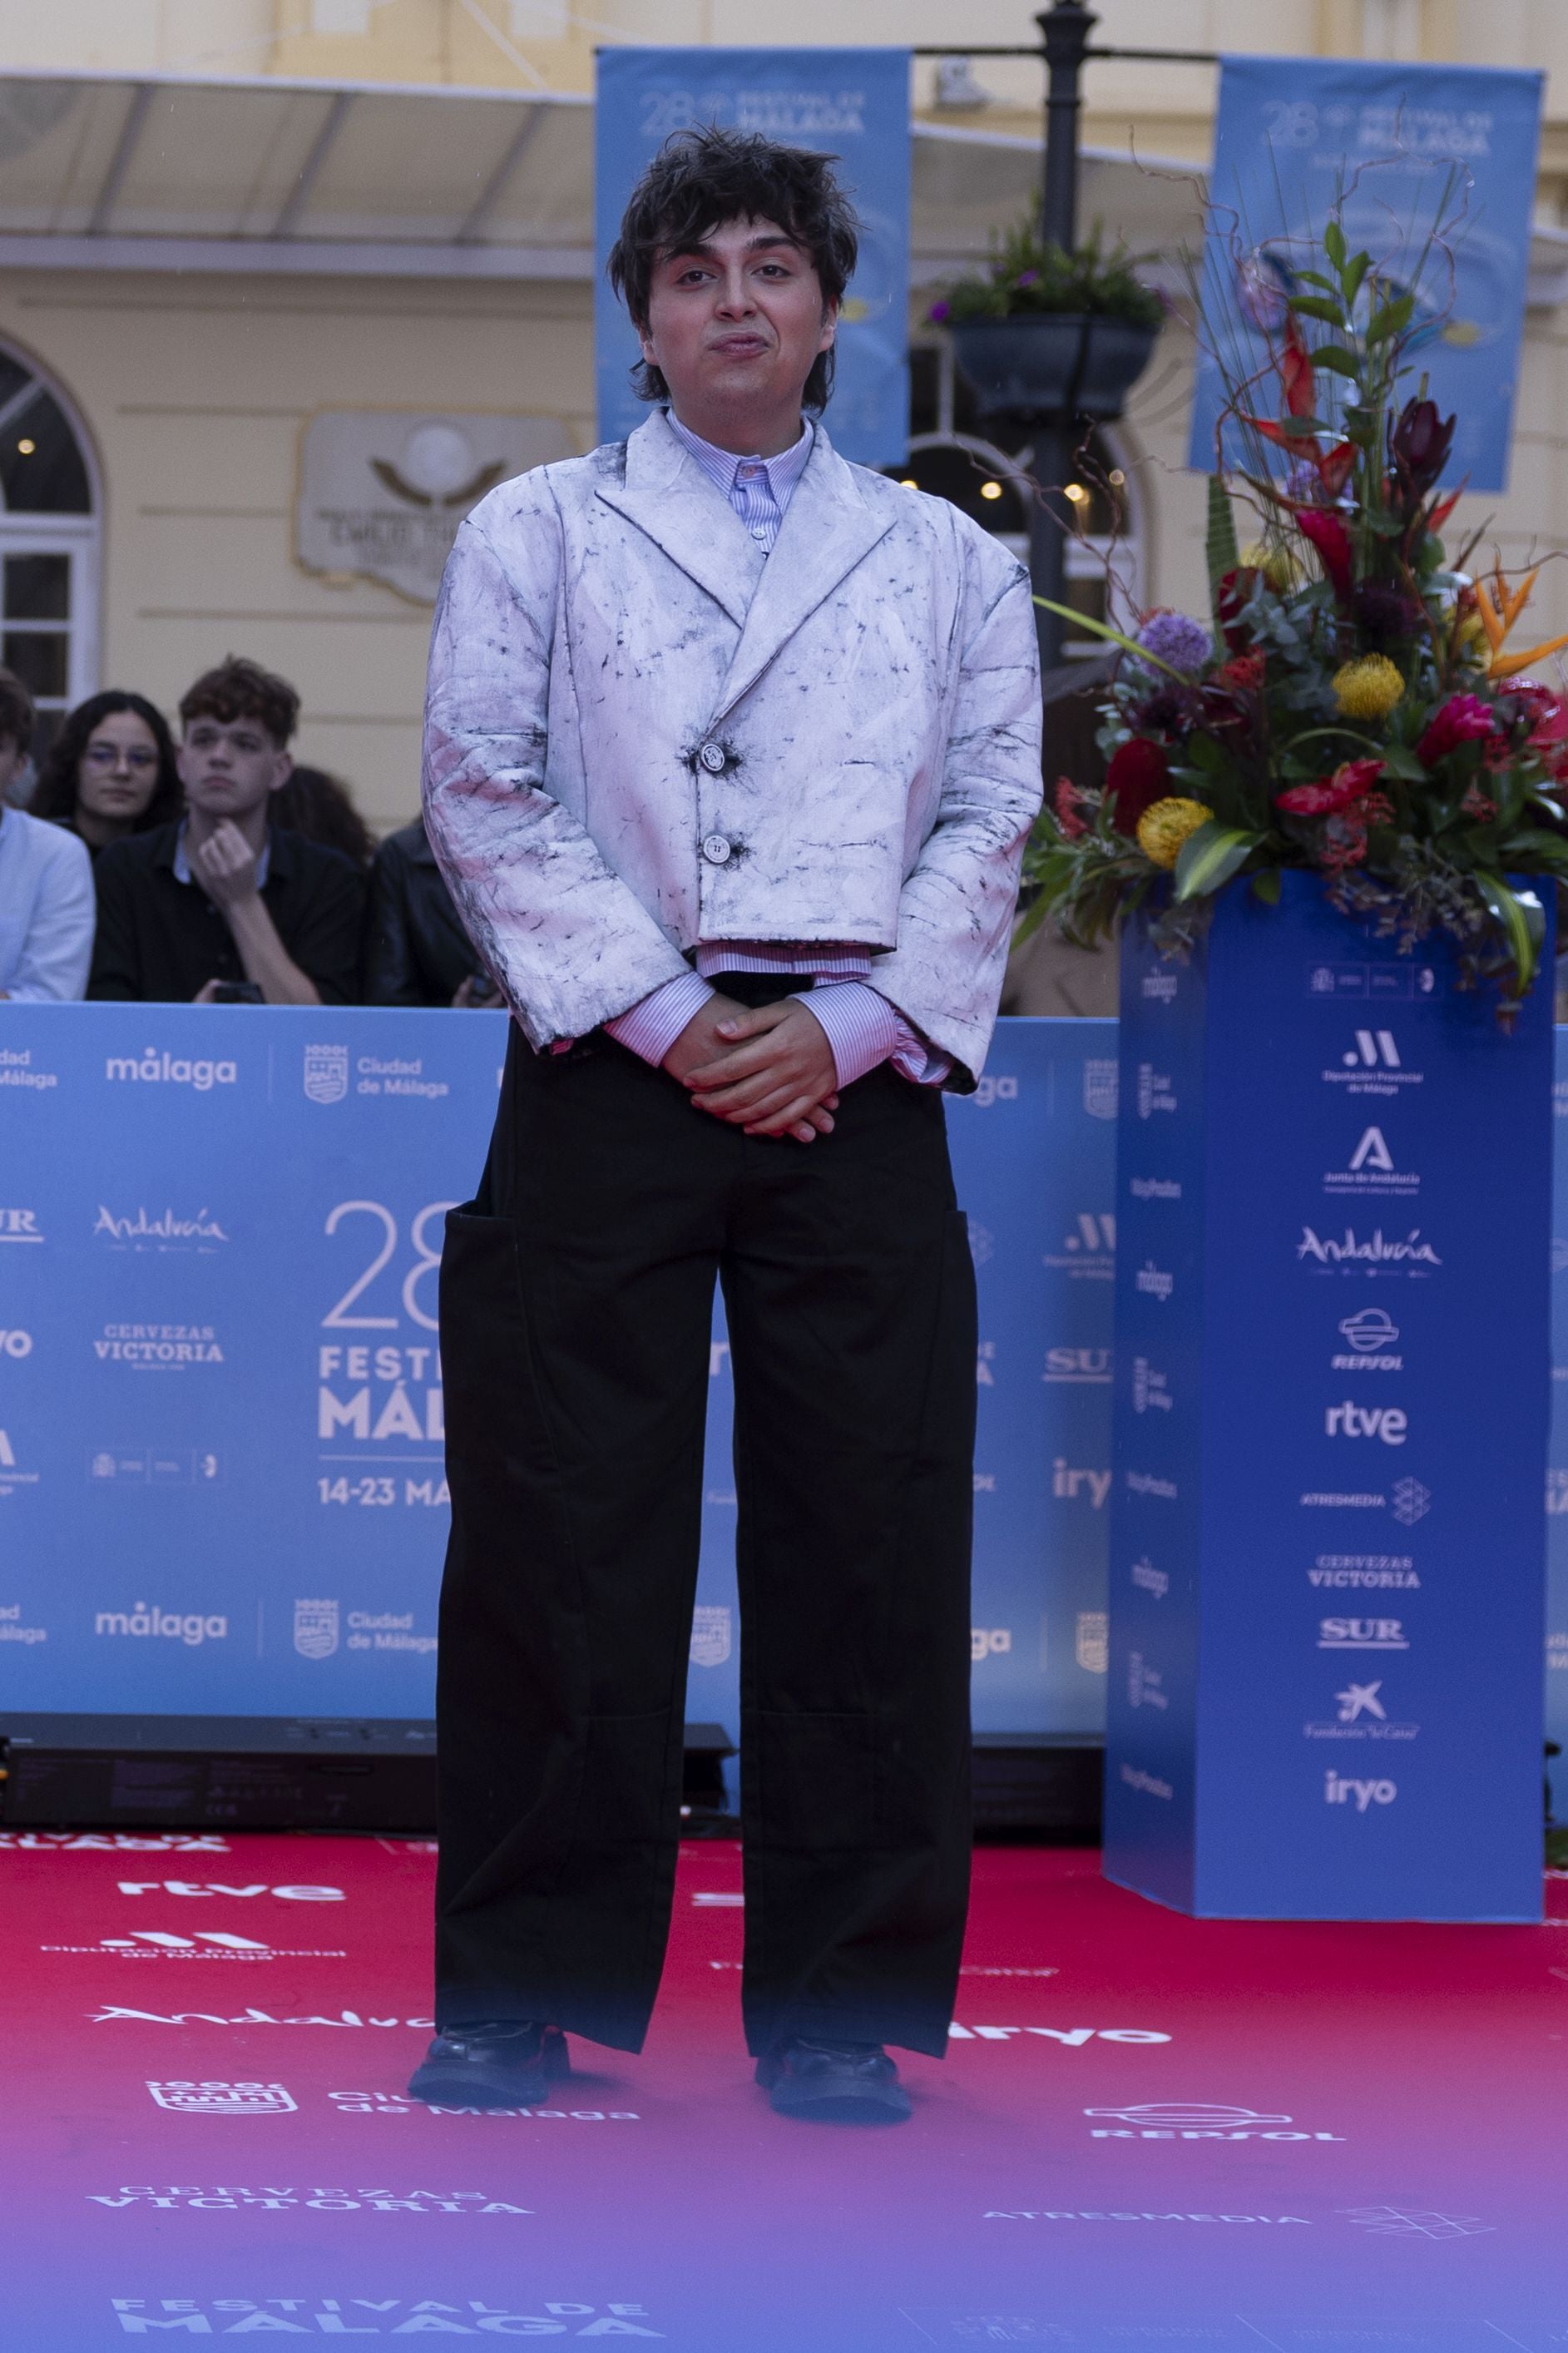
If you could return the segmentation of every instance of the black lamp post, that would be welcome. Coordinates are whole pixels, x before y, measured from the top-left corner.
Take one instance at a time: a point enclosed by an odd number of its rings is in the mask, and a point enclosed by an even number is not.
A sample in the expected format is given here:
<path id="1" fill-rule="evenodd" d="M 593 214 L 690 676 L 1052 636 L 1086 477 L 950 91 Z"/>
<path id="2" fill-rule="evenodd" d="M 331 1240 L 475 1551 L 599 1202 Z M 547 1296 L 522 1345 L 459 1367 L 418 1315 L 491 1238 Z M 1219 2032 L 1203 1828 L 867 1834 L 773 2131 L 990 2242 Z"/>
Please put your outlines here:
<path id="1" fill-rule="evenodd" d="M 1043 169 L 1041 225 L 1043 237 L 1070 252 L 1076 244 L 1077 193 L 1082 69 L 1096 18 L 1081 0 L 1057 0 L 1037 16 L 1047 70 Z M 1079 437 L 1073 417 L 1065 414 L 1037 425 L 1034 443 L 1035 502 L 1031 512 L 1029 565 L 1036 594 L 1058 605 L 1066 602 L 1066 546 L 1072 518 L 1063 490 Z M 1048 671 L 1061 662 L 1065 625 L 1058 615 L 1035 607 L 1042 668 Z"/>

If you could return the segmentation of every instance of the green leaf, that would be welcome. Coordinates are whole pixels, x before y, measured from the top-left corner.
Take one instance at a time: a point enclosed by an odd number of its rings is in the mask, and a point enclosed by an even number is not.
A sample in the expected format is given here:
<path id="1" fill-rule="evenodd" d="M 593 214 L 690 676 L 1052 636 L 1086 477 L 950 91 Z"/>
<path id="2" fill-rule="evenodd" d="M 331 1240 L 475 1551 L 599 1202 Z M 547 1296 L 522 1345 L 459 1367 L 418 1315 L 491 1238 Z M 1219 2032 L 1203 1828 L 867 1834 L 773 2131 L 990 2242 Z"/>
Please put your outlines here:
<path id="1" fill-rule="evenodd" d="M 1324 250 L 1331 263 L 1336 270 L 1342 272 L 1347 254 L 1347 248 L 1342 227 L 1338 220 L 1331 218 L 1325 225 L 1322 240 Z"/>
<path id="2" fill-rule="evenodd" d="M 1527 907 L 1500 878 L 1480 870 L 1474 876 L 1476 886 L 1487 906 L 1503 927 L 1514 963 L 1516 976 L 1515 995 L 1523 996 L 1534 975 L 1544 929 L 1544 913 L 1539 906 Z"/>
<path id="3" fill-rule="evenodd" d="M 1426 781 L 1426 770 L 1413 750 L 1403 744 L 1392 744 L 1380 748 L 1379 754 L 1387 775 L 1400 781 L 1420 783 Z"/>
<path id="4" fill-rule="evenodd" d="M 1188 675 L 1140 645 L 1121 632 L 1078 610 L 1036 595 L 1032 600 L 1035 604 L 1081 628 L 1120 646 L 1142 662 L 1161 670 L 1187 684 L 1192 683 Z"/>
<path id="5" fill-rule="evenodd" d="M 1342 344 L 1325 343 L 1309 351 L 1307 355 L 1312 365 L 1349 378 L 1360 379 L 1361 364 L 1357 355 Z"/>
<path id="6" fill-rule="evenodd" d="M 1366 342 L 1369 346 L 1378 345 L 1399 334 L 1410 323 L 1415 309 L 1415 294 L 1407 292 L 1385 305 L 1375 313 L 1366 331 Z"/>
<path id="7" fill-rule="evenodd" d="M 1371 266 L 1372 256 L 1364 250 L 1357 253 L 1345 266 L 1341 274 L 1344 299 L 1347 309 L 1353 305 Z"/>
<path id="8" fill-rule="evenodd" d="M 1207 522 L 1205 549 L 1212 606 L 1215 607 L 1215 618 L 1218 627 L 1217 600 L 1220 580 L 1239 566 L 1239 547 L 1233 509 L 1223 474 L 1217 471 L 1209 474 L 1207 488 Z"/>
<path id="9" fill-rule="evenodd" d="M 1278 420 L 1279 430 L 1289 438 L 1303 438 L 1315 437 L 1331 429 L 1324 420 L 1314 416 L 1309 417 L 1288 416 Z"/>
<path id="10" fill-rule="evenodd" d="M 1173 898 L 1178 902 L 1215 892 L 1229 880 L 1264 837 L 1257 831 L 1223 827 L 1212 819 L 1199 828 L 1183 844 L 1175 864 Z"/>
<path id="11" fill-rule="evenodd" d="M 1281 890 L 1281 871 L 1277 868 L 1266 868 L 1252 877 L 1251 887 L 1253 895 L 1263 903 L 1273 905 L 1279 904 Z"/>
<path id="12" fill-rule="evenodd" d="M 1310 269 L 1301 269 L 1294 273 L 1300 281 L 1321 289 L 1331 297 L 1337 299 L 1339 290 L 1335 280 Z"/>
<path id="13" fill-rule="evenodd" d="M 1289 307 L 1292 311 L 1336 327 L 1344 324 L 1344 314 L 1340 300 L 1309 295 L 1297 295 L 1289 298 Z"/>

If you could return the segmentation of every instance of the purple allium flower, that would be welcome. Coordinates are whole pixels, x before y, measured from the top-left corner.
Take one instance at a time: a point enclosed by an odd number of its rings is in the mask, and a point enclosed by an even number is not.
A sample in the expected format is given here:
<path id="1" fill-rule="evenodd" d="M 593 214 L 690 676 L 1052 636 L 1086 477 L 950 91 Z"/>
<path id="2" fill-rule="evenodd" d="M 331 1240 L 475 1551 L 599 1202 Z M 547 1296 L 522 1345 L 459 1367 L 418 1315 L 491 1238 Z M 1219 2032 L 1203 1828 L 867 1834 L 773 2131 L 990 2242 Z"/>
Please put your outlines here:
<path id="1" fill-rule="evenodd" d="M 939 300 L 931 304 L 928 313 L 928 319 L 932 323 L 940 323 L 947 319 L 950 313 L 950 304 L 944 300 Z"/>
<path id="2" fill-rule="evenodd" d="M 1032 268 L 1019 271 L 1015 281 L 1016 285 L 1020 288 L 1037 282 L 1039 272 Z"/>
<path id="3" fill-rule="evenodd" d="M 1211 635 L 1201 624 L 1180 613 L 1162 607 L 1147 615 L 1137 633 L 1137 643 L 1160 660 L 1188 676 L 1197 673 L 1212 659 L 1214 649 Z"/>

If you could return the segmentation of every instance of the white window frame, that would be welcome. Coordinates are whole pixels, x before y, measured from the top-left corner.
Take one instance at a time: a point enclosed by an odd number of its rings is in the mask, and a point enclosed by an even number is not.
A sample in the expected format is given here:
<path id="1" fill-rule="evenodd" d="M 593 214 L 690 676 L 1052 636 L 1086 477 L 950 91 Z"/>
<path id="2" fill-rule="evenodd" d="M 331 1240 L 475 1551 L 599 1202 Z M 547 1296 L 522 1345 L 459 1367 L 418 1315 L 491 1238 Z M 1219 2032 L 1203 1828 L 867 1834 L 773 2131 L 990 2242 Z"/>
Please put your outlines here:
<path id="1" fill-rule="evenodd" d="M 50 634 L 64 627 L 68 635 L 67 712 L 98 691 L 100 679 L 103 498 L 97 456 L 76 406 L 57 378 L 24 349 L 0 338 L 0 353 L 23 369 L 57 403 L 70 429 L 86 472 L 91 506 L 85 515 L 12 512 L 5 507 L 0 491 L 0 557 L 31 554 L 66 554 L 71 558 L 68 613 L 65 622 L 0 622 L 0 633 L 8 628 L 20 633 Z"/>

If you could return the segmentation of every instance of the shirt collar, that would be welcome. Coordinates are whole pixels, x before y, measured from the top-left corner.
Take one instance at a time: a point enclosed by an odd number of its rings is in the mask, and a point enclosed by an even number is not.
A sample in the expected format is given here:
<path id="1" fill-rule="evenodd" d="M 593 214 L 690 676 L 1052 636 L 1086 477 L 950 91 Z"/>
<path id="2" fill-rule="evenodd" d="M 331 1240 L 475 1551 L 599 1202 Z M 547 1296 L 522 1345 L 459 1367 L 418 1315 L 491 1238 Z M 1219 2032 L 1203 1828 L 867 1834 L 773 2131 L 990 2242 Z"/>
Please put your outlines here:
<path id="1" fill-rule="evenodd" d="M 178 822 L 173 847 L 172 867 L 175 879 L 184 884 L 190 884 L 194 879 L 186 853 L 186 835 L 188 819 L 183 818 Z M 257 864 L 256 885 L 258 892 L 265 887 L 269 875 L 272 849 L 272 836 L 269 828 Z"/>
<path id="2" fill-rule="evenodd" d="M 765 476 L 773 498 L 782 511 L 785 506 L 811 456 L 815 429 L 811 418 L 804 418 L 801 437 L 791 448 L 769 459 L 718 448 L 687 427 L 669 408 L 665 411 L 671 430 L 711 480 L 728 497 L 732 495 L 736 476 L 742 467 L 759 467 Z"/>

